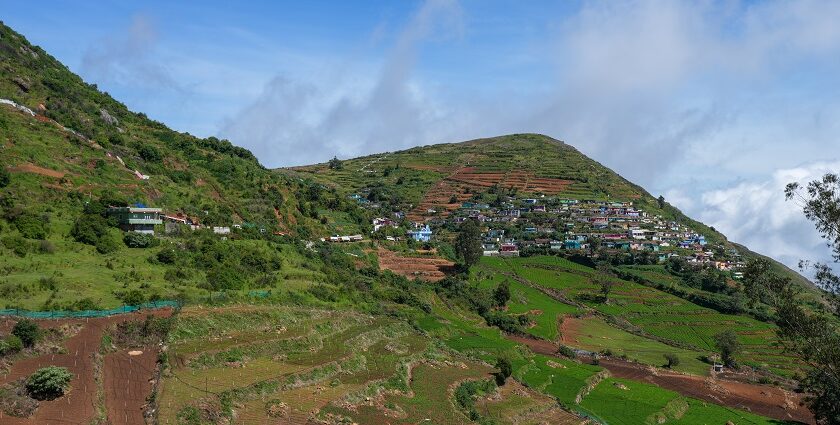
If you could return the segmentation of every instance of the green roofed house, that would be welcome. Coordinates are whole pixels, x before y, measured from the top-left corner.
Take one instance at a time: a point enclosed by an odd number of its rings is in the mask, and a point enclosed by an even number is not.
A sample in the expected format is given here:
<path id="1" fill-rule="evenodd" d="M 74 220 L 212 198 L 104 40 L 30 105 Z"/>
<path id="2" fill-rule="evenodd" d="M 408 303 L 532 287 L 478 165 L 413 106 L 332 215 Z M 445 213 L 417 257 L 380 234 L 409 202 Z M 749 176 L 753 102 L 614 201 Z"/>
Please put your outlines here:
<path id="1" fill-rule="evenodd" d="M 116 218 L 120 228 L 125 231 L 130 231 L 148 234 L 154 234 L 154 226 L 163 223 L 162 218 L 162 209 L 158 208 L 136 207 L 112 207 L 108 209 L 108 216 Z"/>

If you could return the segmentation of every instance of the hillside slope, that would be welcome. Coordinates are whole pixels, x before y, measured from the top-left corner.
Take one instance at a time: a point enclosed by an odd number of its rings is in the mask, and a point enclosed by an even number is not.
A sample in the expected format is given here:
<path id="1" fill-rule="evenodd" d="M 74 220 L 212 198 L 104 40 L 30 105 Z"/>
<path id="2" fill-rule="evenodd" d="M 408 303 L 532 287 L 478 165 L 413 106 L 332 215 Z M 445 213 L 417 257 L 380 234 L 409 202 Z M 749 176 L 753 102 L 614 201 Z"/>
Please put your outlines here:
<path id="1" fill-rule="evenodd" d="M 547 136 L 538 134 L 514 134 L 459 143 L 449 143 L 418 147 L 396 152 L 388 152 L 340 161 L 340 169 L 327 163 L 278 170 L 284 174 L 304 176 L 331 186 L 347 194 L 356 194 L 382 204 L 395 211 L 403 211 L 409 221 L 427 221 L 440 219 L 462 207 L 463 202 L 477 199 L 476 194 L 503 193 L 512 197 L 545 197 L 614 202 L 632 202 L 638 209 L 682 224 L 705 237 L 710 244 L 718 244 L 727 249 L 737 249 L 746 259 L 764 257 L 751 251 L 746 247 L 729 242 L 723 234 L 708 226 L 687 216 L 666 201 L 662 204 L 647 191 L 582 153 L 570 145 Z M 814 285 L 800 274 L 777 262 L 771 260 L 776 271 L 789 277 L 811 291 Z"/>

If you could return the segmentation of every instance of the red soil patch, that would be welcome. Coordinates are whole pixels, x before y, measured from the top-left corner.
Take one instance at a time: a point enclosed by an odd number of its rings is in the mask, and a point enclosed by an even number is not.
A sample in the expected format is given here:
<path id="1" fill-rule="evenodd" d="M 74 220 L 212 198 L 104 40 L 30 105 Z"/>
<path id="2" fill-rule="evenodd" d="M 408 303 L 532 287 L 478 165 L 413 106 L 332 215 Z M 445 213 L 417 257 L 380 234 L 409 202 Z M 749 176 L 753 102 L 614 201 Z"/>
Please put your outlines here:
<path id="1" fill-rule="evenodd" d="M 124 350 L 106 355 L 104 359 L 104 387 L 106 399 L 106 409 L 109 420 L 112 425 L 145 425 L 143 411 L 146 404 L 146 399 L 152 391 L 152 379 L 155 373 L 157 353 L 157 347 L 142 347 L 140 355 L 131 355 L 127 353 L 136 349 Z"/>
<path id="2" fill-rule="evenodd" d="M 570 316 L 565 316 L 560 326 L 560 330 L 561 342 L 565 345 L 574 345 L 578 343 L 577 337 L 580 335 L 580 330 L 583 324 L 583 320 Z"/>
<path id="3" fill-rule="evenodd" d="M 600 358 L 599 365 L 607 369 L 615 377 L 653 384 L 689 397 L 724 406 L 748 411 L 766 417 L 782 420 L 797 421 L 810 424 L 815 424 L 814 417 L 806 407 L 800 405 L 803 396 L 776 387 L 677 373 L 615 358 Z M 536 353 L 557 357 L 557 345 L 549 341 L 517 336 L 507 336 L 512 340 L 527 345 Z M 567 343 L 566 332 L 563 332 L 563 343 Z"/>
<path id="4" fill-rule="evenodd" d="M 450 261 L 436 257 L 404 257 L 381 247 L 376 251 L 379 258 L 379 265 L 381 270 L 390 270 L 396 274 L 404 276 L 410 279 L 416 278 L 430 282 L 436 282 L 446 277 L 446 272 L 451 271 L 455 264 Z"/>
<path id="5" fill-rule="evenodd" d="M 471 192 L 483 191 L 496 185 L 503 188 L 516 189 L 521 192 L 532 193 L 540 192 L 551 195 L 558 194 L 566 190 L 573 181 L 551 178 L 538 178 L 531 171 L 516 170 L 505 172 L 478 172 L 472 167 L 463 167 L 455 169 L 447 169 L 448 175 L 428 189 L 423 198 L 417 206 L 406 215 L 407 219 L 419 222 L 429 218 L 428 210 L 433 209 L 444 216 L 459 208 L 461 203 L 471 198 L 473 194 L 465 193 L 467 188 Z M 432 169 L 443 172 L 445 170 L 434 167 L 411 166 L 417 169 Z M 453 197 L 457 198 L 457 202 L 450 203 Z"/>
<path id="6" fill-rule="evenodd" d="M 30 173 L 47 176 L 55 178 L 60 178 L 64 177 L 67 173 L 37 166 L 29 163 L 26 163 L 21 165 L 13 167 L 9 167 L 8 170 L 12 172 L 17 172 Z"/>
<path id="7" fill-rule="evenodd" d="M 73 375 L 70 385 L 72 390 L 63 396 L 51 401 L 41 401 L 34 415 L 28 418 L 13 418 L 0 413 L 0 423 L 7 425 L 27 425 L 61 423 L 66 424 L 88 424 L 96 417 L 97 393 L 95 355 L 99 350 L 103 333 L 106 328 L 119 322 L 131 320 L 142 320 L 147 315 L 166 316 L 172 313 L 169 308 L 101 318 L 82 319 L 38 320 L 39 325 L 44 328 L 57 328 L 67 324 L 75 324 L 83 326 L 78 332 L 63 343 L 67 354 L 47 354 L 20 360 L 13 363 L 8 374 L 0 377 L 0 385 L 28 376 L 38 369 L 49 366 L 57 366 L 66 367 Z M 134 392 L 131 399 L 122 397 L 120 393 L 108 390 L 106 385 L 105 403 L 109 418 L 109 423 L 128 423 L 118 421 L 119 417 L 110 417 L 112 412 L 118 412 L 117 416 L 125 412 L 122 418 L 128 417 L 131 423 L 143 424 L 142 406 L 148 393 L 137 395 L 141 400 L 140 406 L 133 401 Z M 120 362 L 110 361 L 105 357 L 103 376 L 115 383 L 114 377 L 118 377 L 123 373 Z M 12 328 L 16 320 L 8 317 L 0 320 L 0 331 L 7 332 Z M 138 370 L 134 375 L 138 380 L 147 382 L 153 379 L 153 367 L 142 374 Z M 152 359 L 156 358 L 157 350 L 153 348 L 148 350 Z"/>

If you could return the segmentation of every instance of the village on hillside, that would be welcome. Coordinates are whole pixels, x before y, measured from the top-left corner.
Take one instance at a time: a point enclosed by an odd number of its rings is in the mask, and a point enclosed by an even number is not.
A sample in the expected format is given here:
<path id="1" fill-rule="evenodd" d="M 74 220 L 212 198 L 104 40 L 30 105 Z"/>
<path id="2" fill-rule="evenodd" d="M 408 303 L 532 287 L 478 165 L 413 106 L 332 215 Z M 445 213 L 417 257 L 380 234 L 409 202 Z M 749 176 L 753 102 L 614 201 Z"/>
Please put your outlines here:
<path id="1" fill-rule="evenodd" d="M 395 212 L 389 217 L 379 217 L 372 220 L 373 234 L 384 233 L 387 240 L 397 241 L 404 237 L 419 242 L 432 242 L 437 231 L 453 229 L 466 220 L 473 219 L 482 224 L 482 245 L 484 256 L 518 256 L 522 254 L 544 254 L 561 251 L 572 251 L 591 254 L 598 252 L 627 252 L 648 258 L 650 263 L 663 262 L 675 257 L 682 259 L 691 264 L 714 268 L 731 273 L 733 279 L 740 279 L 745 263 L 736 249 L 708 243 L 705 236 L 678 222 L 647 212 L 628 201 L 622 202 L 572 199 L 556 196 L 542 196 L 530 198 L 507 196 L 493 203 L 466 201 L 440 209 L 430 208 L 425 212 L 423 221 L 409 221 L 403 212 Z M 349 196 L 367 209 L 379 209 L 379 204 L 370 202 L 361 194 L 353 194 Z M 362 240 L 362 235 L 340 236 L 336 235 L 328 239 L 333 242 L 346 242 Z"/>

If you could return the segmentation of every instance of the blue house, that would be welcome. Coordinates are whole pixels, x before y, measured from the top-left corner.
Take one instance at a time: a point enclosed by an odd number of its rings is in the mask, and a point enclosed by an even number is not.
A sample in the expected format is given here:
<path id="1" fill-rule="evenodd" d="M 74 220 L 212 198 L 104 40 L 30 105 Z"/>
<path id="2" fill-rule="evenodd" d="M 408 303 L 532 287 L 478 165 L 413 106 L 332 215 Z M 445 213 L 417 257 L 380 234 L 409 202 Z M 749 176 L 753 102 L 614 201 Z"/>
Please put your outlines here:
<path id="1" fill-rule="evenodd" d="M 566 240 L 564 243 L 566 249 L 581 249 L 581 242 L 577 240 Z"/>
<path id="2" fill-rule="evenodd" d="M 429 226 L 425 225 L 424 227 L 414 230 L 408 232 L 409 237 L 410 237 L 416 241 L 421 242 L 428 242 L 431 240 L 432 232 Z"/>

